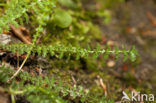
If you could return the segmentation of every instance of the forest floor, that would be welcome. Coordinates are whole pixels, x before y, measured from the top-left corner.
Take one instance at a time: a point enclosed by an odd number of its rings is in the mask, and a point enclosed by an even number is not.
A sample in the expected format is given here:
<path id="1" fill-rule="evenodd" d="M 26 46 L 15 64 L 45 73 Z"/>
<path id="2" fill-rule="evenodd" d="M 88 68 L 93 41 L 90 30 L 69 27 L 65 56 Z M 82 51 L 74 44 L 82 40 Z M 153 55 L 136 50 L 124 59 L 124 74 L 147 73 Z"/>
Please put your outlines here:
<path id="1" fill-rule="evenodd" d="M 62 69 L 63 68 L 57 69 L 57 59 L 55 62 L 56 64 L 53 64 L 53 61 L 49 60 L 47 63 L 47 59 L 41 58 L 39 56 L 36 62 L 34 59 L 32 64 L 31 60 L 28 61 L 23 69 L 27 71 L 30 65 L 30 68 L 35 68 L 37 69 L 29 70 L 32 74 L 34 73 L 38 73 L 38 69 L 35 65 L 39 65 L 44 68 L 42 71 L 43 76 L 47 75 L 49 76 L 54 75 L 56 78 L 56 80 L 63 80 L 63 83 L 68 84 L 77 85 L 81 85 L 85 88 L 91 90 L 93 94 L 96 93 L 100 95 L 102 94 L 107 96 L 109 99 L 113 99 L 117 102 L 121 100 L 122 96 L 122 90 L 133 91 L 140 91 L 144 93 L 151 93 L 156 95 L 156 11 L 156 3 L 154 4 L 154 0 L 129 0 L 126 2 L 121 4 L 116 8 L 112 8 L 111 12 L 112 14 L 112 19 L 110 24 L 103 25 L 100 20 L 93 21 L 100 26 L 103 36 L 102 35 L 103 43 L 106 44 L 116 45 L 121 48 L 124 44 L 128 49 L 134 44 L 140 55 L 136 62 L 132 63 L 129 61 L 124 62 L 121 60 L 116 61 L 110 58 L 106 62 L 106 66 L 102 67 L 99 62 L 98 70 L 96 69 L 85 69 L 91 67 L 86 67 L 86 63 L 82 59 L 81 64 L 83 64 L 81 71 L 76 68 Z M 62 61 L 62 66 L 66 66 L 66 62 Z M 11 59 L 7 55 L 7 61 Z M 0 91 L 0 99 L 3 98 Z M 41 60 L 41 62 L 37 61 Z"/>

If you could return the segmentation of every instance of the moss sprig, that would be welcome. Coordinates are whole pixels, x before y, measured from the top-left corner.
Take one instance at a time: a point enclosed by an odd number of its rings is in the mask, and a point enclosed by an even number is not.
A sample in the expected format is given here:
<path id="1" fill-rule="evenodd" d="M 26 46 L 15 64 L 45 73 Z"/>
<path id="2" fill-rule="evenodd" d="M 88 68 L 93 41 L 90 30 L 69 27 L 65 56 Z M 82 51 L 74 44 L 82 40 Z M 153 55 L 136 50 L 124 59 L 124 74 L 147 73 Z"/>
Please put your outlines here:
<path id="1" fill-rule="evenodd" d="M 100 45 L 96 45 L 98 46 L 94 49 L 90 49 L 90 47 L 86 49 L 87 48 L 76 47 L 70 46 L 72 45 L 66 46 L 61 44 L 57 44 L 55 45 L 34 45 L 36 46 L 32 49 L 31 54 L 38 54 L 36 55 L 46 57 L 47 55 L 54 56 L 61 59 L 65 56 L 75 56 L 75 59 L 86 58 L 90 55 L 96 58 L 103 54 L 105 59 L 107 59 L 111 53 L 112 54 L 117 58 L 118 58 L 120 54 L 123 54 L 124 56 L 124 60 L 127 60 L 128 57 L 131 61 L 135 61 L 138 54 L 138 53 L 134 46 L 129 50 L 124 49 L 126 48 L 120 49 L 116 47 L 115 49 L 111 50 L 110 47 L 107 47 L 107 49 L 102 48 Z M 13 44 L 11 45 L 1 45 L 2 49 L 12 52 L 18 52 L 20 54 L 24 54 L 28 53 L 28 52 L 32 46 L 32 44 Z"/>
<path id="2" fill-rule="evenodd" d="M 27 72 L 23 72 L 19 73 L 19 75 L 20 81 L 17 82 L 15 78 L 9 83 L 9 85 L 8 86 L 7 82 L 11 76 L 15 71 L 11 69 L 4 66 L 0 66 L 0 83 L 2 83 L 6 85 L 5 92 L 9 93 L 11 96 L 12 103 L 15 103 L 16 99 L 15 99 L 17 95 L 21 95 L 26 97 L 26 100 L 32 103 L 69 103 L 70 100 L 67 100 L 63 98 L 67 96 L 72 98 L 70 99 L 73 100 L 74 100 L 78 98 L 80 99 L 82 103 L 84 103 L 89 92 L 81 86 L 74 85 L 72 88 L 68 86 L 63 86 L 63 85 L 62 81 L 59 81 L 56 85 L 56 81 L 57 82 L 54 77 L 48 78 L 49 77 L 44 77 L 44 78 L 40 76 L 33 76 Z"/>
<path id="3" fill-rule="evenodd" d="M 11 0 L 6 4 L 8 8 L 7 9 L 4 14 L 0 17 L 0 33 L 4 30 L 8 31 L 10 27 L 10 24 L 12 24 L 16 26 L 20 25 L 19 24 L 17 19 L 21 19 L 19 20 L 23 25 L 23 21 L 27 21 L 29 20 L 28 11 L 29 13 L 33 12 L 34 16 L 36 16 L 38 24 L 42 25 L 46 23 L 42 21 L 44 21 L 47 20 L 49 15 L 52 11 L 52 8 L 55 6 L 54 1 L 55 0 L 33 0 L 29 1 L 25 0 Z M 21 20 L 22 16 L 25 20 Z"/>

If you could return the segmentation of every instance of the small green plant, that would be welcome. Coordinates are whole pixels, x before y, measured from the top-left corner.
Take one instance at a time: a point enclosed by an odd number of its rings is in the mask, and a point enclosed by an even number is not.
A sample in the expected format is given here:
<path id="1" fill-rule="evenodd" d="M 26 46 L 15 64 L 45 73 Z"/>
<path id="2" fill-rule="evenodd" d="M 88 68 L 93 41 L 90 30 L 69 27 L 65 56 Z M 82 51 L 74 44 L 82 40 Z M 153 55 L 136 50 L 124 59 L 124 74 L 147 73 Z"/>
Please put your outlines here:
<path id="1" fill-rule="evenodd" d="M 43 33 L 43 26 L 47 25 L 46 24 L 46 22 L 50 16 L 51 12 L 52 12 L 51 10 L 54 6 L 54 1 L 48 0 L 34 0 L 30 2 L 30 1 L 23 0 L 25 1 L 19 0 L 12 0 L 8 3 L 8 7 L 9 7 L 5 13 L 0 19 L 0 31 L 1 33 L 3 28 L 4 29 L 9 30 L 9 24 L 13 24 L 17 26 L 18 26 L 18 21 L 17 23 L 16 19 L 20 19 L 23 14 L 26 19 L 27 20 L 28 20 L 28 16 L 27 13 L 29 10 L 33 10 L 33 14 L 35 15 L 38 26 L 37 28 L 36 26 L 36 33 L 32 36 L 34 36 L 32 45 L 31 45 L 30 49 L 27 53 L 27 55 L 25 59 L 21 65 L 19 69 L 11 78 L 11 79 L 15 77 L 22 68 L 25 63 L 27 60 L 32 50 L 36 43 L 37 39 L 39 36 L 42 31 Z M 22 21 L 23 24 L 23 20 L 19 20 Z"/>
<path id="2" fill-rule="evenodd" d="M 89 94 L 90 95 L 88 90 L 83 88 L 84 87 L 74 85 L 73 87 L 68 86 L 64 86 L 64 83 L 61 81 L 58 82 L 58 84 L 54 78 L 55 77 L 47 78 L 49 77 L 34 76 L 30 75 L 28 72 L 23 72 L 19 73 L 19 75 L 18 80 L 14 79 L 9 83 L 7 83 L 10 77 L 15 71 L 9 68 L 4 67 L 6 66 L 1 66 L 0 69 L 0 82 L 6 85 L 6 87 L 4 91 L 10 94 L 11 95 L 12 103 L 15 103 L 16 96 L 19 95 L 25 96 L 26 98 L 25 100 L 30 102 L 33 103 L 71 103 L 71 101 L 77 100 L 77 99 L 83 103 L 85 103 L 88 101 L 88 103 L 95 103 L 93 102 L 101 103 L 113 103 L 113 100 L 112 102 L 110 101 L 107 102 L 105 98 L 101 97 L 103 98 L 96 100 L 98 98 L 90 98 Z M 71 98 L 69 99 L 65 99 L 66 97 Z M 89 98 L 90 99 L 89 102 L 87 99 Z M 90 102 L 91 100 L 92 102 Z M 19 80 L 21 81 L 18 81 Z"/>
<path id="3" fill-rule="evenodd" d="M 89 55 L 91 55 L 96 58 L 100 55 L 104 54 L 104 58 L 106 59 L 108 58 L 110 54 L 115 54 L 113 55 L 117 57 L 115 58 L 118 58 L 120 54 L 124 54 L 124 60 L 127 60 L 128 57 L 128 55 L 131 61 L 135 61 L 138 54 L 134 46 L 129 50 L 127 50 L 124 48 L 120 50 L 121 49 L 117 48 L 113 50 L 112 51 L 108 45 L 107 49 L 101 48 L 101 47 L 98 43 L 97 48 L 93 49 L 92 50 L 89 46 L 87 49 L 79 47 L 73 47 L 72 45 L 66 46 L 62 44 L 57 44 L 53 46 L 54 45 L 37 45 L 31 49 L 32 45 L 33 44 L 27 45 L 29 44 L 13 44 L 11 45 L 1 45 L 2 49 L 15 53 L 18 52 L 20 54 L 25 54 L 29 53 L 30 50 L 31 52 L 31 54 L 46 57 L 47 55 L 54 56 L 60 59 L 62 59 L 64 56 L 68 58 L 69 60 L 70 56 L 74 56 L 77 60 L 80 58 L 88 58 Z"/>
<path id="4" fill-rule="evenodd" d="M 52 9 L 55 5 L 54 6 L 54 1 L 52 0 L 31 0 L 33 1 L 25 0 L 9 0 L 11 1 L 7 1 L 6 5 L 5 3 L 6 10 L 4 14 L 0 17 L 0 32 L 4 31 L 2 30 L 7 30 L 8 32 L 10 24 L 12 24 L 16 26 L 17 26 L 21 23 L 22 25 L 24 21 L 28 22 L 29 21 L 29 17 L 28 13 L 32 13 L 33 11 L 33 14 L 36 18 L 39 26 L 40 25 L 45 25 L 45 21 L 47 20 L 49 15 L 46 14 L 50 14 Z M 21 22 L 18 22 L 19 21 Z"/>
<path id="5" fill-rule="evenodd" d="M 110 53 L 115 54 L 117 58 L 121 52 L 122 53 L 124 54 L 124 60 L 126 60 L 128 55 L 130 55 L 130 60 L 134 62 L 137 54 L 137 52 L 134 47 L 130 50 L 124 50 L 126 49 L 120 50 L 119 49 L 111 50 L 109 46 L 108 49 L 101 49 L 101 46 L 99 45 L 96 46 L 98 47 L 94 50 L 89 49 L 91 48 L 85 49 L 84 49 L 80 47 L 72 47 L 71 45 L 67 46 L 61 45 L 51 45 L 47 47 L 46 45 L 36 45 L 37 38 L 41 35 L 39 34 L 42 33 L 44 29 L 44 27 L 50 18 L 51 14 L 52 11 L 51 11 L 54 6 L 54 1 L 52 0 L 38 0 L 30 1 L 12 0 L 8 3 L 8 7 L 9 7 L 5 13 L 0 19 L 0 28 L 8 30 L 9 26 L 10 23 L 18 26 L 18 21 L 17 23 L 16 19 L 20 19 L 23 14 L 27 21 L 28 17 L 27 11 L 28 13 L 30 8 L 32 11 L 33 9 L 33 14 L 36 19 L 38 26 L 37 28 L 36 26 L 36 33 L 34 34 L 33 43 L 30 45 L 23 44 L 7 45 L 1 45 L 2 48 L 15 53 L 16 52 L 21 53 L 19 54 L 27 53 L 27 55 L 25 59 L 18 70 L 11 78 L 11 79 L 15 77 L 17 75 L 24 65 L 31 53 L 33 52 L 33 54 L 38 53 L 36 54 L 41 55 L 41 52 L 44 57 L 49 53 L 51 56 L 55 56 L 61 58 L 66 54 L 69 58 L 72 55 L 74 55 L 76 59 L 80 59 L 78 58 L 83 57 L 87 58 L 89 54 L 91 54 L 95 57 L 97 57 L 101 54 L 105 54 L 104 57 L 107 58 Z M 54 15 L 53 20 L 58 27 L 64 28 L 68 27 L 71 24 L 72 20 L 72 19 L 70 15 L 64 11 L 60 9 L 57 9 L 56 11 L 56 15 Z M 64 22 L 61 18 L 61 15 L 65 16 Z M 21 20 L 22 22 L 24 21 L 22 20 Z M 15 6 L 17 5 L 18 7 Z M 17 16 L 12 16 L 15 15 Z"/>

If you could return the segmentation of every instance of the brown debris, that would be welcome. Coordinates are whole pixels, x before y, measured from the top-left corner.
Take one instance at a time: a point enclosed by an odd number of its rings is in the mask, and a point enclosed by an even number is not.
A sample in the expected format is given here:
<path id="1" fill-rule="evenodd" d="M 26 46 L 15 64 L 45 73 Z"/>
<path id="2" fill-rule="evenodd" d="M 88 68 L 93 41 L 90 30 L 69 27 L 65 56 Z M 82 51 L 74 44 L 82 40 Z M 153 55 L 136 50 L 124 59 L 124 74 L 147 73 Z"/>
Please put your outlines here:
<path id="1" fill-rule="evenodd" d="M 156 18 L 152 13 L 148 11 L 146 14 L 148 18 L 151 22 L 151 23 L 155 28 L 156 26 Z"/>
<path id="2" fill-rule="evenodd" d="M 116 63 L 114 62 L 116 61 L 110 60 L 107 62 L 107 66 L 110 67 L 114 67 Z"/>
<path id="3" fill-rule="evenodd" d="M 27 44 L 31 44 L 32 42 L 30 35 L 29 37 L 29 32 L 26 28 L 22 27 L 16 28 L 16 27 L 12 25 L 10 26 L 15 36 L 16 36 L 22 41 Z"/>
<path id="4" fill-rule="evenodd" d="M 106 97 L 107 95 L 107 87 L 105 83 L 104 83 L 102 78 L 99 76 L 96 77 L 99 79 L 98 81 L 100 85 L 103 89 L 105 94 Z"/>
<path id="5" fill-rule="evenodd" d="M 149 30 L 142 32 L 143 37 L 144 36 L 147 36 L 156 37 L 156 30 L 151 31 Z"/>
<path id="6" fill-rule="evenodd" d="M 137 33 L 137 28 L 128 26 L 126 29 L 126 32 L 133 34 Z"/>
<path id="7" fill-rule="evenodd" d="M 71 78 L 74 84 L 78 84 L 77 83 L 73 75 L 72 74 Z"/>
<path id="8" fill-rule="evenodd" d="M 122 78 L 121 74 L 112 69 L 109 69 L 109 71 L 111 74 L 117 78 Z"/>
<path id="9" fill-rule="evenodd" d="M 35 68 L 37 72 L 38 72 L 41 77 L 42 75 L 42 69 L 37 67 Z"/>

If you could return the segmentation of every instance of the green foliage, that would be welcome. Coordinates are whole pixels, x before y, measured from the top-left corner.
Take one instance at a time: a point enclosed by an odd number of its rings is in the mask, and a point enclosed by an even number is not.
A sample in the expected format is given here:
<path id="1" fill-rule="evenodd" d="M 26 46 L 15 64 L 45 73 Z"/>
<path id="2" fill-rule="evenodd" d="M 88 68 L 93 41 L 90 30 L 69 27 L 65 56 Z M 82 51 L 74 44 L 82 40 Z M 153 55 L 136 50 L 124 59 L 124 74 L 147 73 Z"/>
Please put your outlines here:
<path id="1" fill-rule="evenodd" d="M 135 46 L 133 46 L 130 53 L 130 57 L 131 61 L 135 61 L 136 59 L 136 55 L 137 57 L 138 53 L 136 50 Z"/>
<path id="2" fill-rule="evenodd" d="M 64 85 L 60 80 L 57 84 L 56 81 L 53 76 L 52 78 L 37 76 L 33 76 L 31 75 L 27 72 L 23 72 L 19 74 L 18 80 L 15 80 L 15 79 L 9 83 L 6 83 L 7 79 L 14 73 L 14 70 L 4 67 L 6 66 L 1 66 L 0 69 L 0 83 L 2 83 L 6 85 L 5 91 L 10 94 L 13 98 L 12 97 L 12 102 L 16 97 L 17 95 L 21 95 L 27 98 L 26 99 L 26 100 L 31 102 L 32 103 L 70 103 L 78 99 L 83 103 L 85 103 L 88 101 L 88 103 L 92 103 L 94 102 L 101 103 L 114 103 L 109 101 L 107 102 L 105 98 L 102 98 L 104 97 L 98 99 L 97 97 L 95 98 L 90 98 L 89 94 L 89 91 L 80 86 L 75 85 L 72 87 L 68 86 L 64 86 Z M 71 99 L 66 100 L 65 98 L 67 97 Z M 87 100 L 89 97 L 90 99 L 89 101 Z M 94 101 L 92 102 L 90 101 Z"/>
<path id="3" fill-rule="evenodd" d="M 0 66 L 0 82 L 4 82 L 3 83 L 7 82 L 7 81 L 10 77 L 13 72 L 14 71 L 9 68 L 4 67 L 6 66 Z"/>
<path id="4" fill-rule="evenodd" d="M 28 13 L 32 13 L 32 11 L 35 17 L 36 17 L 36 21 L 37 21 L 39 25 L 45 25 L 45 21 L 48 20 L 49 16 L 49 15 L 52 11 L 51 10 L 55 5 L 54 6 L 54 1 L 52 0 L 30 0 L 32 1 L 24 0 L 11 0 L 7 3 L 7 7 L 8 7 L 5 12 L 0 18 L 0 32 L 2 32 L 2 30 L 7 30 L 8 32 L 10 24 L 12 24 L 16 26 L 20 25 L 19 24 L 17 20 L 18 18 L 23 24 L 23 21 L 27 21 L 27 23 L 29 18 Z M 24 17 L 25 20 L 20 20 L 24 18 L 21 17 Z"/>
<path id="5" fill-rule="evenodd" d="M 64 28 L 69 27 L 69 26 L 72 22 L 72 18 L 69 13 L 64 10 L 60 9 L 56 9 L 55 11 L 55 15 L 53 17 L 53 19 L 52 19 L 55 24 L 56 25 L 62 28 Z"/>
<path id="6" fill-rule="evenodd" d="M 27 11 L 29 7 L 33 5 L 31 3 L 30 6 L 26 5 L 27 3 L 24 1 L 11 0 L 8 4 L 8 8 L 9 7 L 6 11 L 4 15 L 1 17 L 0 18 L 0 31 L 1 33 L 3 29 L 9 30 L 9 24 L 13 24 L 17 26 L 18 26 L 18 23 L 16 21 L 17 18 L 19 18 L 24 14 L 26 18 L 27 16 L 26 11 Z"/>
<path id="7" fill-rule="evenodd" d="M 131 50 L 127 50 L 123 48 L 123 50 L 119 50 L 117 47 L 115 50 L 111 50 L 109 46 L 105 49 L 101 48 L 101 47 L 98 43 L 97 48 L 96 48 L 92 50 L 91 50 L 89 46 L 88 49 L 86 49 L 79 47 L 74 47 L 70 45 L 68 46 L 66 46 L 62 44 L 55 44 L 54 46 L 52 45 L 46 45 L 48 46 L 42 45 L 36 45 L 32 50 L 32 54 L 36 54 L 40 56 L 41 54 L 44 58 L 45 57 L 49 54 L 50 56 L 54 56 L 61 59 L 62 58 L 65 56 L 67 56 L 69 59 L 71 55 L 75 56 L 76 59 L 83 58 L 88 58 L 88 55 L 92 55 L 93 57 L 97 58 L 99 55 L 104 54 L 104 58 L 107 59 L 109 56 L 109 54 L 113 54 L 118 57 L 122 52 L 124 55 L 124 59 L 125 61 L 128 57 L 129 56 L 131 61 L 135 61 L 136 57 L 138 54 L 135 48 L 136 47 L 132 47 L 132 49 Z M 18 52 L 20 54 L 29 53 L 27 52 L 31 51 L 31 49 L 32 45 L 22 44 L 14 44 L 10 45 L 1 45 L 2 49 L 13 52 L 14 53 Z"/>

